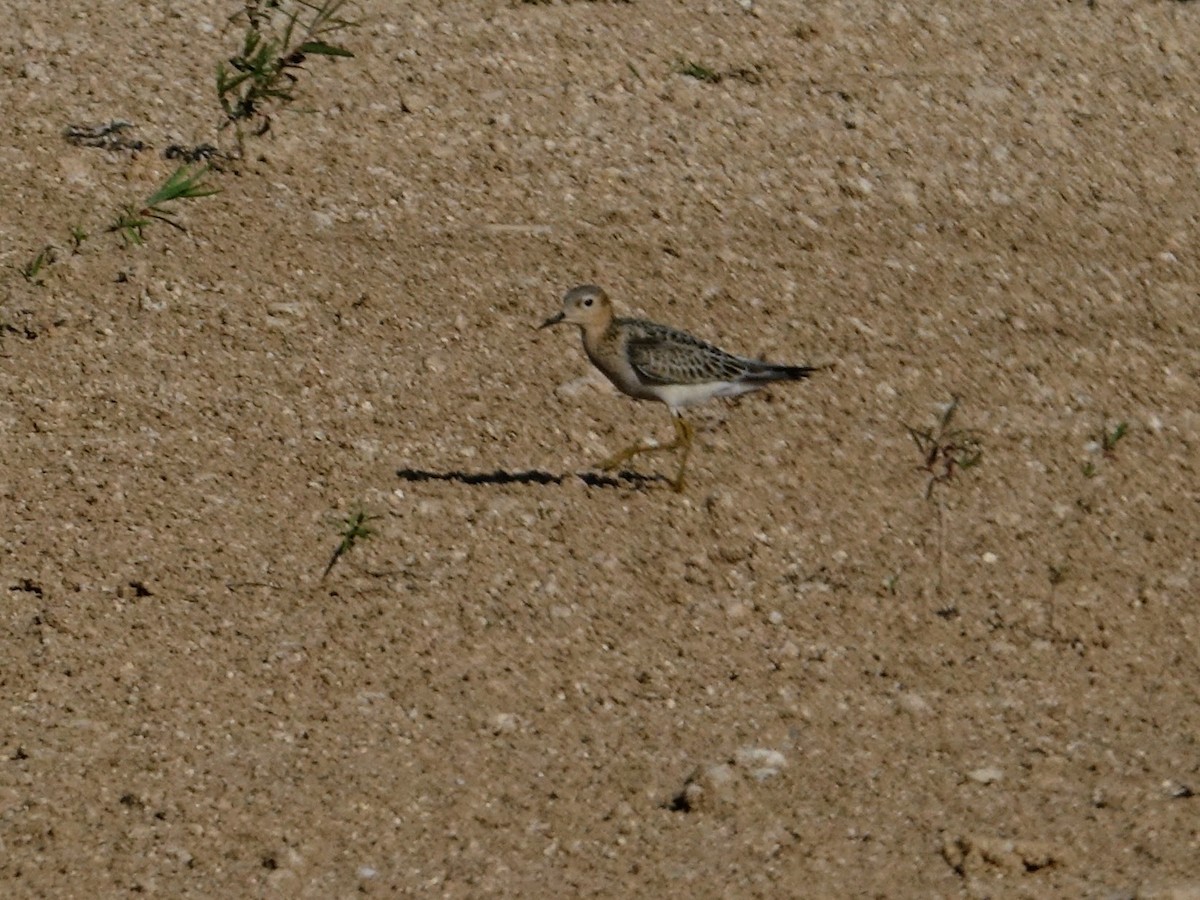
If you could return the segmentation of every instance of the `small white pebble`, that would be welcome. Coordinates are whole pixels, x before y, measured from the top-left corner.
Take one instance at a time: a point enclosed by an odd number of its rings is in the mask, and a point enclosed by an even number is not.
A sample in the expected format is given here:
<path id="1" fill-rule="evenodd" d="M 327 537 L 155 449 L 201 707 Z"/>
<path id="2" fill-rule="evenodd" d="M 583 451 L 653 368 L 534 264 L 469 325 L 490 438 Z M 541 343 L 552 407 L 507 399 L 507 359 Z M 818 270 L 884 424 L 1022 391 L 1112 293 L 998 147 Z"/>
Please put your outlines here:
<path id="1" fill-rule="evenodd" d="M 517 731 L 518 722 L 517 717 L 511 713 L 497 713 L 492 720 L 492 730 L 494 734 L 508 734 Z"/>
<path id="2" fill-rule="evenodd" d="M 1003 779 L 1003 773 L 1001 769 L 997 767 L 984 767 L 968 772 L 967 777 L 974 781 L 986 785 L 990 785 Z"/>
<path id="3" fill-rule="evenodd" d="M 762 781 L 775 776 L 786 764 L 786 758 L 780 751 L 768 748 L 742 747 L 735 752 L 735 759 L 738 765 L 748 769 L 755 780 Z"/>
<path id="4" fill-rule="evenodd" d="M 923 715 L 931 712 L 931 707 L 927 700 L 918 694 L 910 692 L 906 692 L 898 697 L 898 704 L 900 708 L 914 715 Z"/>
<path id="5" fill-rule="evenodd" d="M 745 618 L 751 611 L 751 607 L 747 604 L 738 600 L 732 600 L 726 604 L 725 611 L 728 618 L 735 620 Z"/>

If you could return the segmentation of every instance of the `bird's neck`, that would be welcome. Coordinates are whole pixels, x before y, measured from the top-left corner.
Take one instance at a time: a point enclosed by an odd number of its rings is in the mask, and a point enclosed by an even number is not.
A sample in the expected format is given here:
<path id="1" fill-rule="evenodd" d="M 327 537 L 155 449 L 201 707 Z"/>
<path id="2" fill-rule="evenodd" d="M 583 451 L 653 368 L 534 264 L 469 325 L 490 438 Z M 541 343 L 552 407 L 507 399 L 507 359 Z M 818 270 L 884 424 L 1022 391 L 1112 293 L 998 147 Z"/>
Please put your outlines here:
<path id="1" fill-rule="evenodd" d="M 610 315 L 604 318 L 600 318 L 581 326 L 585 345 L 590 348 L 598 346 L 613 329 L 615 324 L 614 317 Z"/>

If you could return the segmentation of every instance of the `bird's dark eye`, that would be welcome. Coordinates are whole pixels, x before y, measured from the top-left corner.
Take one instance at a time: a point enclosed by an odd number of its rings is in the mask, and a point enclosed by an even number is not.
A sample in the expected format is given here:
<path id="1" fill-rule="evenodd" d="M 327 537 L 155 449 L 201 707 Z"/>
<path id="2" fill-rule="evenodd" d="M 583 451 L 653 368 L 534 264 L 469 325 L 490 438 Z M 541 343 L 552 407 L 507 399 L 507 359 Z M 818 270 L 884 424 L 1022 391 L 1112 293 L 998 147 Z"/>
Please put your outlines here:
<path id="1" fill-rule="evenodd" d="M 588 298 L 583 301 L 583 306 L 588 307 L 592 306 L 593 302 L 592 298 Z"/>

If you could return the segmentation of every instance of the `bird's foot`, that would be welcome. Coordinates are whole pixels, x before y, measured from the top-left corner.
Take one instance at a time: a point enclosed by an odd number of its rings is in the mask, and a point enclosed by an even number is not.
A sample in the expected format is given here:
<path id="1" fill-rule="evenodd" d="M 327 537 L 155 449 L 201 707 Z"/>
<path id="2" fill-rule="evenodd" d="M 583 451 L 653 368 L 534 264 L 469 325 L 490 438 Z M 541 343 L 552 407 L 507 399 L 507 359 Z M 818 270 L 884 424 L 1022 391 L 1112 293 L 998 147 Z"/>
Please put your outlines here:
<path id="1" fill-rule="evenodd" d="M 637 455 L 661 449 L 658 445 L 635 444 L 596 464 L 601 471 L 610 471 L 618 467 Z"/>

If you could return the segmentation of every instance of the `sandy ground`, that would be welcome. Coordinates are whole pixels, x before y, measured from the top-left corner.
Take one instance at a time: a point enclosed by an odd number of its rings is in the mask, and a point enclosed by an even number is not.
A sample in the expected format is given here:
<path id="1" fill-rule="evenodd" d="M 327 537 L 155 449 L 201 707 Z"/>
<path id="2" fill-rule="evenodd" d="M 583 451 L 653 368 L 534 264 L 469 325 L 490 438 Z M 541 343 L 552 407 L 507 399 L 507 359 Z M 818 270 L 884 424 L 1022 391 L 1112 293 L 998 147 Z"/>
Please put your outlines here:
<path id="1" fill-rule="evenodd" d="M 811 2 L 364 2 L 347 61 L 312 60 L 294 104 L 235 166 L 209 177 L 222 192 L 179 209 L 186 233 L 156 223 L 133 248 L 104 231 L 118 206 L 148 195 L 176 166 L 161 155 L 171 142 L 224 144 L 212 72 L 241 42 L 233 3 L 15 3 L 0 42 L 0 283 L 0 892 L 9 897 L 427 896 L 1198 897 L 1200 889 L 1200 693 L 1197 253 L 1200 4 L 1151 0 L 974 4 Z M 671 435 L 664 408 L 619 396 L 589 367 L 575 332 L 534 330 L 578 282 L 602 283 L 624 311 L 667 321 L 738 352 L 829 367 L 807 382 L 703 408 L 687 492 L 667 489 L 670 459 L 640 458 L 618 479 L 595 479 L 595 461 L 639 438 Z M 980 463 L 933 485 L 907 427 L 932 432 L 953 396 L 960 401 L 944 443 L 979 441 Z M 131 121 L 139 152 L 72 146 L 65 127 Z M 321 580 L 344 518 L 362 509 L 375 529 Z M 31 284 L 20 271 L 46 243 L 58 256 Z M 680 72 L 689 62 L 721 76 L 709 82 Z M 72 225 L 91 236 L 72 253 Z"/>

